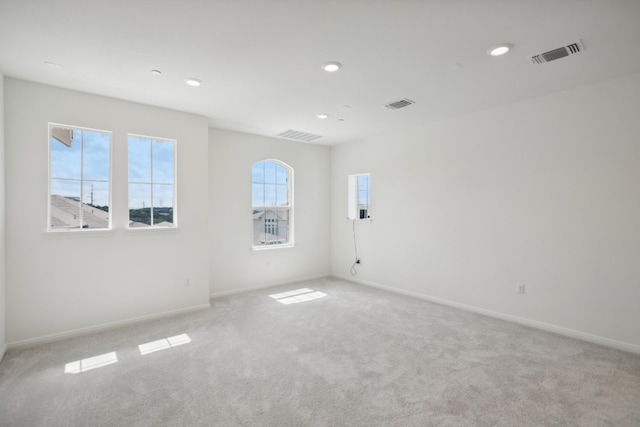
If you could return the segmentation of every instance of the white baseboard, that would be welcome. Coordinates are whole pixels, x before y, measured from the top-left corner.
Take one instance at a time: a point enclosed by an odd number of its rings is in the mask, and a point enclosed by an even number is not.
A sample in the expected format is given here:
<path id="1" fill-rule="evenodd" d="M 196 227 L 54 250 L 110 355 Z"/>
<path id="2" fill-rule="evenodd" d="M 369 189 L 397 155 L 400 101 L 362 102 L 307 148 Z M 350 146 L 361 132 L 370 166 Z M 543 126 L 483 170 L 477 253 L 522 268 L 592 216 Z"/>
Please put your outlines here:
<path id="1" fill-rule="evenodd" d="M 118 327 L 154 320 L 197 311 L 211 308 L 209 303 L 195 306 L 149 315 L 122 320 L 84 328 L 77 329 L 60 333 L 56 333 L 14 342 L 7 344 L 6 349 L 12 349 L 21 348 L 34 346 L 73 337 L 84 335 Z"/>
<path id="2" fill-rule="evenodd" d="M 364 285 L 396 293 L 413 297 L 435 303 L 460 309 L 507 321 L 566 336 L 628 352 L 640 354 L 640 345 L 637 345 L 567 328 L 533 320 L 468 305 L 411 291 L 396 288 L 370 281 L 343 275 L 333 274 L 334 277 Z"/>
<path id="3" fill-rule="evenodd" d="M 310 276 L 293 280 L 269 282 L 256 286 L 244 287 L 226 291 L 216 292 L 210 293 L 210 298 L 216 298 L 238 294 L 251 291 L 259 290 L 272 287 L 305 282 L 326 278 L 332 276 L 328 273 L 314 276 Z"/>

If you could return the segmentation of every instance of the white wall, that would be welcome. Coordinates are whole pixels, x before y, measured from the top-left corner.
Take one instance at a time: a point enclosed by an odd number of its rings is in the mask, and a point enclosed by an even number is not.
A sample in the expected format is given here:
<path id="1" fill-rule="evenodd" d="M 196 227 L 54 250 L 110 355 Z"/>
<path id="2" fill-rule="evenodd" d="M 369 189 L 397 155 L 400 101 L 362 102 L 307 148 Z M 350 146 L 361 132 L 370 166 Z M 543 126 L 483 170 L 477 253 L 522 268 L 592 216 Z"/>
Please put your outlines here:
<path id="1" fill-rule="evenodd" d="M 326 147 L 215 129 L 209 129 L 210 220 L 212 225 L 209 237 L 212 252 L 209 261 L 211 295 L 218 295 L 253 288 L 327 275 L 330 271 L 330 149 Z M 252 252 L 251 167 L 253 163 L 266 159 L 279 159 L 294 168 L 294 209 L 295 247 Z"/>
<path id="2" fill-rule="evenodd" d="M 7 78 L 5 87 L 6 223 L 6 276 L 7 321 L 7 341 L 9 345 L 26 343 L 75 331 L 168 312 L 208 306 L 207 182 L 207 120 L 199 116 Z M 112 178 L 112 200 L 113 230 L 105 232 L 47 234 L 48 122 L 113 131 Z M 127 132 L 177 139 L 177 185 L 179 230 L 127 230 Z M 191 279 L 190 287 L 184 286 L 186 277 Z"/>
<path id="3" fill-rule="evenodd" d="M 6 327 L 5 314 L 6 310 L 5 293 L 5 188 L 4 135 L 4 76 L 0 73 L 0 361 L 6 351 Z"/>
<path id="4" fill-rule="evenodd" d="M 640 100 L 640 74 L 636 74 L 438 123 L 332 149 L 332 273 L 346 278 L 353 259 L 351 223 L 346 220 L 347 174 L 371 172 L 372 222 L 358 224 L 361 264 L 355 279 L 486 311 L 561 328 L 640 352 Z M 516 294 L 517 282 L 525 282 L 526 294 Z"/>

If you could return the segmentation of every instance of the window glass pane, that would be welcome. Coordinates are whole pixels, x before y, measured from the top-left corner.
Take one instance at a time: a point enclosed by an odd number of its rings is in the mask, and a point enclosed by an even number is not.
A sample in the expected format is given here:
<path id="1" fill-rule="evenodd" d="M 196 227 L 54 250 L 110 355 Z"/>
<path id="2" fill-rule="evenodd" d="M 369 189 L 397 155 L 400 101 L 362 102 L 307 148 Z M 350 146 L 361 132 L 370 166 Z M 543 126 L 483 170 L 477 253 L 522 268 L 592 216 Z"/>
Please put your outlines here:
<path id="1" fill-rule="evenodd" d="M 138 227 L 148 225 L 160 227 L 172 226 L 176 224 L 175 211 L 175 147 L 176 141 L 162 140 L 133 136 L 129 136 L 129 193 L 130 227 Z"/>
<path id="2" fill-rule="evenodd" d="M 363 176 L 358 176 L 358 183 L 357 183 L 359 191 L 364 190 L 368 191 L 369 189 L 369 175 L 361 175 Z"/>
<path id="3" fill-rule="evenodd" d="M 151 184 L 129 184 L 129 215 L 130 227 L 138 227 L 151 224 Z"/>
<path id="4" fill-rule="evenodd" d="M 152 141 L 153 177 L 153 183 L 163 183 L 172 184 L 174 180 L 174 143 L 170 141 Z"/>
<path id="5" fill-rule="evenodd" d="M 51 179 L 51 196 L 60 196 L 64 198 L 68 198 L 72 199 L 76 201 L 80 201 L 81 194 L 80 187 L 80 180 L 67 180 Z"/>
<path id="6" fill-rule="evenodd" d="M 279 208 L 278 211 L 278 217 L 280 221 L 285 221 L 283 222 L 288 223 L 289 217 L 289 209 L 287 208 Z"/>
<path id="7" fill-rule="evenodd" d="M 80 196 L 81 194 L 80 181 L 60 180 L 51 180 L 50 215 L 50 229 L 75 229 L 79 228 L 80 222 Z"/>
<path id="8" fill-rule="evenodd" d="M 109 132 L 87 130 L 69 127 L 50 125 L 50 168 L 49 229 L 108 229 L 110 225 L 109 217 L 110 181 L 110 148 L 111 136 Z"/>
<path id="9" fill-rule="evenodd" d="M 348 183 L 347 198 L 348 204 L 348 218 L 353 220 L 362 219 L 368 219 L 371 217 L 370 212 L 371 201 L 370 180 L 370 174 L 363 174 L 359 175 L 348 175 Z"/>
<path id="10" fill-rule="evenodd" d="M 276 188 L 276 206 L 279 206 L 288 205 L 288 201 L 287 186 L 285 185 L 277 185 Z"/>
<path id="11" fill-rule="evenodd" d="M 262 161 L 252 165 L 253 241 L 254 246 L 261 246 L 266 247 L 292 243 L 290 236 L 289 218 L 290 212 L 290 197 L 289 190 L 291 169 L 272 161 Z"/>
<path id="12" fill-rule="evenodd" d="M 89 182 L 85 181 L 83 184 L 83 199 L 82 208 L 83 228 L 94 229 L 100 229 L 109 228 L 109 215 L 108 208 L 109 186 L 108 182 Z"/>
<path id="13" fill-rule="evenodd" d="M 264 229 L 265 237 L 267 244 L 275 244 L 278 240 L 278 221 L 277 210 L 271 209 L 267 209 L 265 213 L 265 219 L 264 223 L 265 225 Z"/>
<path id="14" fill-rule="evenodd" d="M 52 128 L 50 140 L 51 170 L 51 178 L 62 178 L 81 179 L 81 157 L 82 141 L 81 130 L 73 130 L 65 128 Z M 56 135 L 61 139 L 57 139 Z"/>
<path id="15" fill-rule="evenodd" d="M 254 236 L 253 242 L 254 246 L 261 245 L 264 238 L 264 232 L 263 228 L 264 226 L 264 210 L 254 209 L 253 214 L 253 238 Z"/>
<path id="16" fill-rule="evenodd" d="M 265 206 L 264 184 L 258 184 L 254 183 L 253 185 L 252 183 L 252 206 Z"/>
<path id="17" fill-rule="evenodd" d="M 279 184 L 286 184 L 287 182 L 287 173 L 286 169 L 282 166 L 280 165 L 276 165 L 276 183 Z"/>
<path id="18" fill-rule="evenodd" d="M 276 206 L 276 187 L 278 187 L 274 184 L 265 184 L 264 187 L 265 201 L 264 206 Z"/>
<path id="19" fill-rule="evenodd" d="M 278 235 L 279 239 L 284 243 L 288 241 L 289 223 L 289 209 L 285 209 L 279 208 L 278 211 L 278 222 L 279 226 Z"/>
<path id="20" fill-rule="evenodd" d="M 129 136 L 129 182 L 138 182 L 151 183 L 151 152 L 150 139 Z"/>
<path id="21" fill-rule="evenodd" d="M 102 132 L 83 131 L 83 179 L 88 180 L 96 180 L 109 181 L 110 173 L 110 135 Z"/>
<path id="22" fill-rule="evenodd" d="M 358 204 L 360 205 L 364 205 L 368 206 L 369 202 L 369 194 L 371 194 L 367 191 L 359 191 L 358 194 Z"/>
<path id="23" fill-rule="evenodd" d="M 109 183 L 100 181 L 96 182 L 92 181 L 84 181 L 83 184 L 82 200 L 84 204 L 97 207 L 102 207 L 104 211 L 109 211 Z"/>
<path id="24" fill-rule="evenodd" d="M 256 183 L 260 183 L 264 182 L 264 163 L 266 162 L 258 162 L 253 165 L 252 170 L 252 182 Z"/>
<path id="25" fill-rule="evenodd" d="M 159 185 L 153 184 L 153 214 L 154 218 L 153 223 L 154 226 L 173 226 L 173 198 L 174 196 L 173 191 L 174 187 L 171 185 L 161 184 Z"/>
<path id="26" fill-rule="evenodd" d="M 265 163 L 264 170 L 264 182 L 266 183 L 275 184 L 276 182 L 276 164 L 272 162 L 263 162 Z"/>

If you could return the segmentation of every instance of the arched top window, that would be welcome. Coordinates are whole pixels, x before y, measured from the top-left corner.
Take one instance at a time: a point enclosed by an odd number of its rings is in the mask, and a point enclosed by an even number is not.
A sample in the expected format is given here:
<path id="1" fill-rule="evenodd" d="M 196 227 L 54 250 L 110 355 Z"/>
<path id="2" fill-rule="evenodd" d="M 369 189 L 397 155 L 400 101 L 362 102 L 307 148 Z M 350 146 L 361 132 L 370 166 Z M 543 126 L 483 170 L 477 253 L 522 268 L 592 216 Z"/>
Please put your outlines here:
<path id="1" fill-rule="evenodd" d="M 293 169 L 285 163 L 274 159 L 268 159 L 257 162 L 252 165 L 252 210 L 253 232 L 253 249 L 276 248 L 280 247 L 293 246 Z"/>

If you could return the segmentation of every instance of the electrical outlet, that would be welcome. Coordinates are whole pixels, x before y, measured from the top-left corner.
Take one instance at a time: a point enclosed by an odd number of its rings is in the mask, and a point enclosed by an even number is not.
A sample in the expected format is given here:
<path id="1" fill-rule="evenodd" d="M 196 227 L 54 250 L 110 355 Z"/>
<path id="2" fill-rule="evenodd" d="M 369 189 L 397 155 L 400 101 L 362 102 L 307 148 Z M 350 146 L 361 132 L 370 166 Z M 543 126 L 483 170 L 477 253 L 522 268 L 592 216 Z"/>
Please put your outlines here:
<path id="1" fill-rule="evenodd" d="M 517 293 L 520 294 L 525 294 L 525 284 L 523 283 L 517 283 Z"/>

